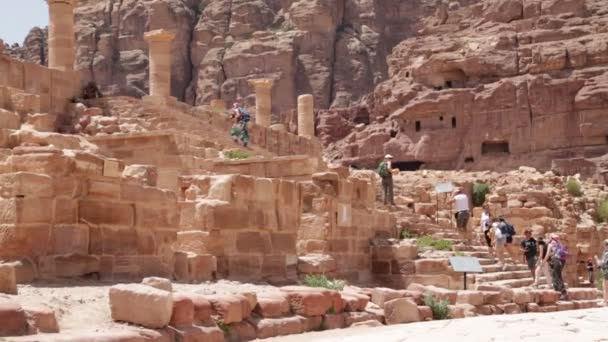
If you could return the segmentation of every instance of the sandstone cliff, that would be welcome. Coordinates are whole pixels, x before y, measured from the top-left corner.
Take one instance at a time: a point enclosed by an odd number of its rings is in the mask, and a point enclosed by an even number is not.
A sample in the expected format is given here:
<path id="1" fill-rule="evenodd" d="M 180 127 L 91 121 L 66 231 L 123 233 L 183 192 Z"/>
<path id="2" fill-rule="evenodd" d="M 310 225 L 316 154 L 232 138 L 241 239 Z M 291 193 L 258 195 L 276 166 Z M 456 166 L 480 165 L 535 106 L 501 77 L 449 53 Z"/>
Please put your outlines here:
<path id="1" fill-rule="evenodd" d="M 419 19 L 434 13 L 440 0 L 401 1 L 397 0 L 162 0 L 147 1 L 127 0 L 81 0 L 76 13 L 77 31 L 77 68 L 82 71 L 85 80 L 94 79 L 107 94 L 141 96 L 147 93 L 147 46 L 143 39 L 143 32 L 161 28 L 175 30 L 177 34 L 174 44 L 173 65 L 173 95 L 192 104 L 204 104 L 217 97 L 231 101 L 236 98 L 247 98 L 252 105 L 251 89 L 245 80 L 261 76 L 275 79 L 273 111 L 275 115 L 293 109 L 298 94 L 313 93 L 318 108 L 345 107 L 357 102 L 387 76 L 386 58 L 392 47 L 404 39 L 415 35 Z M 38 44 L 29 38 L 23 51 L 40 50 Z M 30 58 L 29 54 L 16 54 L 22 58 L 40 62 L 39 58 Z M 460 3 L 477 2 L 473 0 L 459 0 Z"/>
<path id="2" fill-rule="evenodd" d="M 434 16 L 428 18 L 418 37 L 407 39 L 396 46 L 388 58 L 389 79 L 378 85 L 362 105 L 343 110 L 321 112 L 318 133 L 329 149 L 329 157 L 359 167 L 371 167 L 386 153 L 395 155 L 398 168 L 414 169 L 424 165 L 435 168 L 497 169 L 525 164 L 547 169 L 553 160 L 595 157 L 607 153 L 608 122 L 605 118 L 608 94 L 608 1 L 602 0 L 485 0 L 473 5 L 460 7 L 454 4 L 438 9 Z M 571 171 L 577 173 L 577 166 L 572 164 Z"/>

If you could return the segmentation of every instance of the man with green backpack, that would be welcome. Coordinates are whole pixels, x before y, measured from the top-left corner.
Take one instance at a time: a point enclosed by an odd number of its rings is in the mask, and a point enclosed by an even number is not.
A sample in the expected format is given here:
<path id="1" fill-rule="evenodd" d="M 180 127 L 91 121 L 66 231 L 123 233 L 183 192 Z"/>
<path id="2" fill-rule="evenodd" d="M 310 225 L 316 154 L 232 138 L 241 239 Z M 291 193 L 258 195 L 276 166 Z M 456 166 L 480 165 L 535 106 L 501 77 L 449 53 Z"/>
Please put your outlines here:
<path id="1" fill-rule="evenodd" d="M 382 179 L 382 186 L 384 194 L 384 205 L 395 205 L 394 201 L 393 190 L 392 165 L 392 161 L 393 157 L 389 154 L 387 154 L 384 159 L 379 165 L 377 169 L 377 173 L 379 174 Z"/>

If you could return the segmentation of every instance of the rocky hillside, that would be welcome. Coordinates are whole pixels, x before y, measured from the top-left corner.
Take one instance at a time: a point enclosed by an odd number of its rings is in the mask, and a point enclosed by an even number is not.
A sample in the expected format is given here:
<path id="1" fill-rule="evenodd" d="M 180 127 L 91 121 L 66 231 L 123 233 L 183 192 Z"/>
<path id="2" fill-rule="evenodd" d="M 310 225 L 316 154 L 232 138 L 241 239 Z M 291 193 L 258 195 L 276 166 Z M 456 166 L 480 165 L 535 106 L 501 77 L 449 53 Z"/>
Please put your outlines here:
<path id="1" fill-rule="evenodd" d="M 407 39 L 397 45 L 388 59 L 389 79 L 381 83 L 361 105 L 344 110 L 330 110 L 320 114 L 319 136 L 329 148 L 329 156 L 350 165 L 362 167 L 372 167 L 386 153 L 394 154 L 398 168 L 406 170 L 425 166 L 435 168 L 501 169 L 522 165 L 530 165 L 545 170 L 553 163 L 573 162 L 562 169 L 569 173 L 582 172 L 579 159 L 596 157 L 607 153 L 608 121 L 605 116 L 608 104 L 608 0 L 485 0 L 469 6 L 459 7 L 450 3 L 448 10 L 438 10 L 416 37 Z"/>
<path id="2" fill-rule="evenodd" d="M 147 46 L 143 39 L 143 32 L 161 28 L 175 30 L 178 35 L 174 43 L 173 92 L 175 96 L 192 104 L 204 104 L 215 98 L 223 98 L 230 101 L 238 97 L 247 97 L 252 91 L 246 80 L 259 76 L 275 78 L 273 113 L 280 113 L 294 108 L 297 95 L 313 92 L 318 108 L 345 107 L 356 102 L 387 77 L 386 57 L 394 46 L 404 39 L 415 35 L 420 25 L 420 21 L 444 7 L 439 0 L 220 0 L 81 0 L 77 12 L 77 63 L 86 80 L 94 78 L 106 93 L 139 96 L 147 94 Z M 35 39 L 27 38 L 24 51 L 42 51 Z M 453 1 L 450 6 L 459 7 L 459 2 L 464 4 L 478 2 L 474 0 Z M 30 53 L 17 52 L 17 56 L 30 59 Z"/>

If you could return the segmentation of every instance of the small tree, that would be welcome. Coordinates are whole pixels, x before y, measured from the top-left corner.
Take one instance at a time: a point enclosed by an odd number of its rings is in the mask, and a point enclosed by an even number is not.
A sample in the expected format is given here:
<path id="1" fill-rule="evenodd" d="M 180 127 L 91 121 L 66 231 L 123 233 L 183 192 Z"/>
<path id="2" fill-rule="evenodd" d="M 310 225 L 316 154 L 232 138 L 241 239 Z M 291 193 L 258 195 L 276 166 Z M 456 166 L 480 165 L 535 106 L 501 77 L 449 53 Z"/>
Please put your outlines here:
<path id="1" fill-rule="evenodd" d="M 425 305 L 429 307 L 432 311 L 433 319 L 438 320 L 443 320 L 449 318 L 449 302 L 446 300 L 436 300 L 431 294 L 427 293 L 425 296 L 424 301 Z"/>
<path id="2" fill-rule="evenodd" d="M 598 222 L 608 222 L 608 200 L 604 198 L 599 204 L 597 211 L 597 218 Z"/>
<path id="3" fill-rule="evenodd" d="M 484 204 L 486 199 L 486 195 L 490 192 L 490 188 L 488 184 L 486 183 L 479 182 L 475 182 L 473 186 L 473 203 L 476 207 L 480 207 Z"/>
<path id="4" fill-rule="evenodd" d="M 568 192 L 571 196 L 578 197 L 582 196 L 583 194 L 580 183 L 574 178 L 569 178 L 566 184 L 566 188 Z"/>

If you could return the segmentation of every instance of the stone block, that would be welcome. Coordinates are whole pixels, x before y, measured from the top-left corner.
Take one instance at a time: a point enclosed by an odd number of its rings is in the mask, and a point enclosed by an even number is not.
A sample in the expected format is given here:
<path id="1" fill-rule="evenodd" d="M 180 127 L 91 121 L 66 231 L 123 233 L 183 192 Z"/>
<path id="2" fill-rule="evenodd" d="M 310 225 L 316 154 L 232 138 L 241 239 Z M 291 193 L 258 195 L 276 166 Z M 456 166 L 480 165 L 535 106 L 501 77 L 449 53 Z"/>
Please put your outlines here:
<path id="1" fill-rule="evenodd" d="M 381 324 L 384 319 L 384 317 L 379 316 L 376 314 L 368 312 L 346 312 L 343 314 L 345 318 L 345 324 L 348 328 L 349 327 L 356 323 L 361 322 L 372 320 L 376 320 L 380 322 Z"/>
<path id="2" fill-rule="evenodd" d="M 79 201 L 79 209 L 80 217 L 93 224 L 102 225 L 106 224 L 110 225 L 129 226 L 129 227 L 134 225 L 134 209 L 133 205 L 117 203 L 115 202 L 107 202 L 88 200 Z"/>
<path id="3" fill-rule="evenodd" d="M 0 293 L 16 295 L 18 291 L 17 286 L 15 266 L 11 264 L 5 263 L 0 263 Z"/>
<path id="4" fill-rule="evenodd" d="M 504 312 L 504 314 L 516 314 L 521 313 L 521 309 L 519 305 L 514 303 L 504 303 L 506 304 L 501 304 L 497 305 L 498 308 Z"/>
<path id="5" fill-rule="evenodd" d="M 331 296 L 328 291 L 319 290 L 311 288 L 293 286 L 295 287 L 285 287 L 280 289 L 287 293 L 287 298 L 292 312 L 298 315 L 307 316 L 319 316 L 327 313 L 333 304 Z"/>
<path id="6" fill-rule="evenodd" d="M 470 304 L 475 306 L 484 304 L 484 296 L 482 292 L 478 291 L 473 291 L 470 290 L 466 291 L 458 291 L 457 299 L 456 303 L 459 304 Z"/>
<path id="7" fill-rule="evenodd" d="M 55 224 L 51 231 L 51 245 L 53 254 L 67 254 L 71 253 L 80 254 L 88 254 L 90 245 L 89 238 L 89 227 L 85 225 L 72 224 L 68 225 L 59 225 Z"/>
<path id="8" fill-rule="evenodd" d="M 512 301 L 517 304 L 520 305 L 526 304 L 531 302 L 535 302 L 535 298 L 534 293 L 524 289 L 513 289 L 513 296 Z"/>
<path id="9" fill-rule="evenodd" d="M 556 291 L 550 290 L 541 290 L 537 292 L 538 294 L 538 303 L 541 305 L 555 304 L 559 299 L 560 295 L 560 293 Z"/>
<path id="10" fill-rule="evenodd" d="M 0 298 L 0 337 L 19 336 L 27 334 L 28 330 L 28 324 L 25 312 L 19 304 L 8 299 Z"/>
<path id="11" fill-rule="evenodd" d="M 236 255 L 228 257 L 228 267 L 230 278 L 243 279 L 256 279 L 260 277 L 263 263 L 263 257 L 256 255 Z"/>
<path id="12" fill-rule="evenodd" d="M 447 259 L 421 259 L 415 261 L 416 273 L 425 275 L 434 274 L 446 274 L 452 272 L 449 266 L 449 263 Z"/>
<path id="13" fill-rule="evenodd" d="M 388 288 L 374 288 L 372 291 L 371 302 L 383 308 L 384 303 L 404 296 L 404 291 L 395 290 Z"/>
<path id="14" fill-rule="evenodd" d="M 241 321 L 243 322 L 233 323 L 228 326 L 228 330 L 227 337 L 228 341 L 234 341 L 238 342 L 243 341 L 251 341 L 256 339 L 257 335 L 255 327 L 247 321 Z"/>
<path id="15" fill-rule="evenodd" d="M 332 256 L 323 254 L 308 254 L 303 256 L 298 257 L 298 272 L 306 274 L 324 274 L 331 273 L 335 272 L 337 267 L 335 259 Z"/>
<path id="16" fill-rule="evenodd" d="M 173 308 L 173 303 L 172 294 L 166 291 L 160 290 L 141 284 L 119 284 L 111 287 L 109 291 L 109 299 L 112 319 L 115 321 L 122 321 L 136 324 L 151 328 L 162 328 L 168 325 L 172 316 Z"/>
<path id="17" fill-rule="evenodd" d="M 157 185 L 158 175 L 157 167 L 150 165 L 140 165 L 134 164 L 125 166 L 121 176 L 122 179 L 128 182 L 132 182 L 139 185 L 151 186 L 153 187 Z"/>
<path id="18" fill-rule="evenodd" d="M 30 332 L 37 333 L 59 333 L 59 326 L 54 311 L 46 307 L 38 306 L 27 306 L 23 308 L 26 314 L 27 320 L 30 328 Z"/>
<path id="19" fill-rule="evenodd" d="M 99 257 L 90 255 L 72 254 L 57 256 L 54 259 L 54 272 L 56 277 L 63 278 L 74 278 L 101 272 L 100 271 L 100 264 Z"/>
<path id="20" fill-rule="evenodd" d="M 287 299 L 287 294 L 283 293 L 260 293 L 257 298 L 258 300 L 254 310 L 255 313 L 264 318 L 276 318 L 286 316 L 290 313 L 290 308 L 289 303 Z"/>
<path id="21" fill-rule="evenodd" d="M 0 224 L 25 224 L 48 223 L 52 222 L 52 213 L 53 203 L 52 199 L 48 198 L 25 197 L 25 198 L 0 199 Z"/>
<path id="22" fill-rule="evenodd" d="M 256 331 L 257 338 L 260 339 L 268 338 L 278 336 L 283 336 L 297 334 L 301 334 L 304 330 L 304 326 L 302 321 L 299 317 L 295 316 L 294 317 L 282 318 L 274 318 L 252 319 L 251 322 Z"/>
<path id="23" fill-rule="evenodd" d="M 208 254 L 203 255 L 188 255 L 188 268 L 189 278 L 191 282 L 199 283 L 205 281 L 211 281 L 215 279 L 215 275 L 217 270 L 217 260 L 215 256 Z"/>
<path id="24" fill-rule="evenodd" d="M 217 315 L 222 319 L 223 323 L 227 324 L 239 322 L 243 320 L 244 315 L 243 310 L 243 306 L 241 302 L 241 298 L 236 295 L 210 295 L 212 296 L 207 296 L 207 298 L 211 304 L 213 311 L 213 315 Z"/>
<path id="25" fill-rule="evenodd" d="M 16 130 L 20 128 L 21 124 L 21 120 L 19 114 L 15 113 L 15 112 L 0 108 L 0 128 L 12 129 Z"/>
<path id="26" fill-rule="evenodd" d="M 225 337 L 224 332 L 219 328 L 215 326 L 208 327 L 190 326 L 191 327 L 174 328 L 170 328 L 170 331 L 175 335 L 176 341 L 185 342 L 225 342 Z M 127 341 L 136 340 L 138 339 L 130 339 Z"/>
<path id="27" fill-rule="evenodd" d="M 193 317 L 195 325 L 202 325 L 210 321 L 213 313 L 213 308 L 211 303 L 205 296 L 196 294 L 187 294 L 192 301 L 194 309 L 194 313 Z"/>
<path id="28" fill-rule="evenodd" d="M 500 292 L 492 291 L 481 291 L 483 295 L 483 300 L 485 304 L 495 305 L 502 304 L 505 302 L 504 298 Z"/>
<path id="29" fill-rule="evenodd" d="M 325 314 L 324 316 L 323 314 L 322 329 L 325 330 L 341 329 L 345 327 L 345 316 L 342 314 Z"/>
<path id="30" fill-rule="evenodd" d="M 421 320 L 417 305 L 409 299 L 403 298 L 399 298 L 397 299 L 391 300 L 384 303 L 384 308 L 386 324 L 390 325 L 395 324 L 409 323 L 413 322 L 417 322 Z"/>
<path id="31" fill-rule="evenodd" d="M 14 173 L 6 173 L 0 175 L 0 195 L 5 198 L 14 197 L 23 197 L 27 196 L 44 197 L 52 197 L 54 194 L 53 179 L 47 175 L 27 172 L 18 172 Z"/>
<path id="32" fill-rule="evenodd" d="M 448 303 L 452 305 L 456 304 L 458 293 L 457 291 L 449 290 L 431 285 L 426 287 L 426 292 L 430 293 L 435 299 L 440 300 L 444 300 L 448 301 Z M 484 301 L 485 299 L 485 294 L 484 296 Z"/>
<path id="33" fill-rule="evenodd" d="M 238 252 L 243 253 L 260 253 L 265 254 L 269 253 L 272 249 L 271 242 L 267 233 L 261 232 L 243 232 L 237 234 L 236 247 Z M 295 252 L 295 245 L 294 250 Z"/>
<path id="34" fill-rule="evenodd" d="M 173 307 L 171 319 L 169 324 L 174 327 L 184 327 L 191 326 L 194 322 L 194 314 L 195 310 L 193 301 L 188 294 L 174 293 L 173 296 Z"/>
<path id="35" fill-rule="evenodd" d="M 170 280 L 165 278 L 155 277 L 147 277 L 142 280 L 142 284 L 146 285 L 162 290 L 170 292 L 172 292 L 172 284 Z"/>
<path id="36" fill-rule="evenodd" d="M 343 299 L 345 303 L 344 311 L 349 312 L 364 311 L 366 306 L 369 301 L 369 297 L 365 295 L 357 293 L 351 292 L 342 292 L 341 294 Z"/>
<path id="37" fill-rule="evenodd" d="M 119 160 L 115 159 L 105 159 L 104 161 L 103 172 L 103 176 L 107 177 L 116 178 L 120 178 L 125 167 L 123 162 Z"/>
<path id="38" fill-rule="evenodd" d="M 426 306 L 418 306 L 418 309 L 421 321 L 429 321 L 433 319 L 433 315 L 432 310 L 430 307 Z"/>

